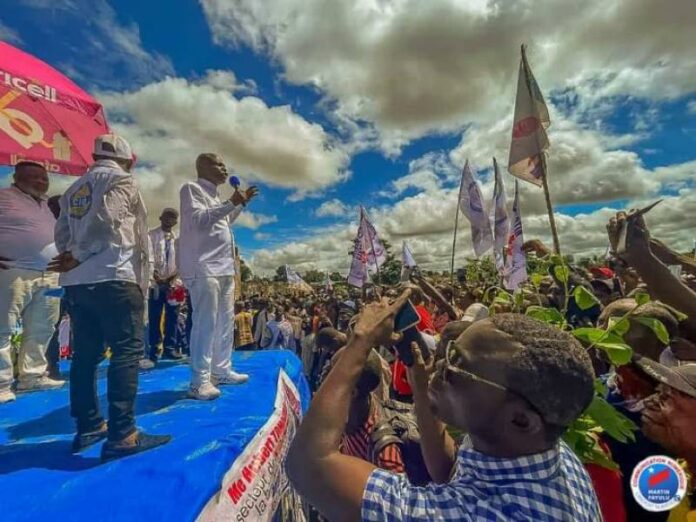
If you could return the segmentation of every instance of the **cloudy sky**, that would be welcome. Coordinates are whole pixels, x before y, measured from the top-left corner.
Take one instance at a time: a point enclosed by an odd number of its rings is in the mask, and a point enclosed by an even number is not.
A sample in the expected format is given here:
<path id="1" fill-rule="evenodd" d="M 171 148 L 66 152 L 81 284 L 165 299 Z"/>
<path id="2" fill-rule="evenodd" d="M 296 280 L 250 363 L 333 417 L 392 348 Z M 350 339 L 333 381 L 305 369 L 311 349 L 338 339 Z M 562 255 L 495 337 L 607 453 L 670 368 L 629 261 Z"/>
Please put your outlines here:
<path id="1" fill-rule="evenodd" d="M 359 205 L 365 205 L 379 232 L 397 246 L 408 239 L 417 261 L 428 268 L 448 267 L 459 174 L 467 157 L 476 166 L 486 197 L 490 197 L 492 156 L 507 165 L 520 43 L 528 44 L 528 58 L 551 109 L 549 177 L 564 252 L 603 252 L 607 243 L 603 225 L 615 210 L 644 204 L 662 196 L 666 201 L 648 216 L 654 234 L 677 248 L 690 249 L 695 240 L 696 205 L 696 2 L 643 0 L 331 0 L 13 0 L 14 8 L 0 12 L 0 38 L 50 62 L 104 102 L 111 126 L 130 140 L 139 156 L 138 176 L 153 218 L 163 206 L 176 206 L 179 185 L 194 176 L 193 163 L 198 152 L 219 151 L 245 184 L 260 184 L 262 195 L 236 223 L 235 232 L 244 256 L 258 272 L 268 272 L 287 262 L 301 271 L 312 268 L 346 271 Z M 542 192 L 532 185 L 521 187 L 525 236 L 549 240 Z M 468 226 L 463 222 L 458 259 L 471 255 Z M 70 179 L 54 179 L 52 192 L 63 191 Z M 0 183 L 8 183 L 6 169 L 0 171 Z M 512 177 L 505 175 L 510 196 Z"/>

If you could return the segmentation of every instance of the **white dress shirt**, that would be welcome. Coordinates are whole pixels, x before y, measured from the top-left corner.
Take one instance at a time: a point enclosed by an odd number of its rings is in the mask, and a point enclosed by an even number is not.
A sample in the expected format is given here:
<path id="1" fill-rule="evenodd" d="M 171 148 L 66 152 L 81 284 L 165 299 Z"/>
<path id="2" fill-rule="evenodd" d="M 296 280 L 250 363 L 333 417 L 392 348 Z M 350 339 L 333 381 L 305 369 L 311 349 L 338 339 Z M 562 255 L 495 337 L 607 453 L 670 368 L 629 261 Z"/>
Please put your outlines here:
<path id="1" fill-rule="evenodd" d="M 181 279 L 227 276 L 235 275 L 234 258 L 234 243 L 230 227 L 244 207 L 240 205 L 236 206 L 229 201 L 221 202 L 215 184 L 200 178 L 195 181 L 185 183 L 180 190 L 180 231 L 178 256 Z"/>
<path id="2" fill-rule="evenodd" d="M 149 232 L 149 236 L 151 251 L 151 266 L 153 273 L 156 271 L 160 278 L 167 278 L 177 273 L 176 254 L 176 249 L 177 237 L 174 231 L 164 232 L 161 227 L 157 227 Z"/>
<path id="3" fill-rule="evenodd" d="M 54 243 L 54 227 L 56 221 L 48 206 L 44 197 L 39 202 L 13 185 L 7 188 L 0 189 L 0 256 L 13 260 L 9 265 L 14 268 L 38 271 L 45 271 L 47 264 L 57 253 Z"/>
<path id="4" fill-rule="evenodd" d="M 138 283 L 145 291 L 149 282 L 147 217 L 144 204 L 134 177 L 120 168 L 118 164 L 110 160 L 100 160 L 95 163 L 85 175 L 77 180 L 60 198 L 61 214 L 56 224 L 55 233 L 56 245 L 60 253 L 68 251 L 82 264 L 60 276 L 60 285 L 67 286 L 112 281 L 126 281 Z"/>

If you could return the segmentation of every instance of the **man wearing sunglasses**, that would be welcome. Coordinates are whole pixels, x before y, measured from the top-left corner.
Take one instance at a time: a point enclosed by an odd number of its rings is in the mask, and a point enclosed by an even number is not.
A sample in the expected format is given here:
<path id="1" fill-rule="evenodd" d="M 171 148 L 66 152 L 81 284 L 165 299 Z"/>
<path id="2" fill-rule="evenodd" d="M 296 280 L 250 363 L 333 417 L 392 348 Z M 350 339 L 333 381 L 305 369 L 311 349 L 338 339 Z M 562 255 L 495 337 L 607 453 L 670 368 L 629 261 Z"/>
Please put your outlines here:
<path id="1" fill-rule="evenodd" d="M 522 315 L 502 314 L 473 324 L 447 348 L 445 359 L 437 362 L 435 374 L 430 379 L 420 361 L 411 370 L 424 459 L 435 482 L 424 487 L 412 487 L 405 477 L 375 468 L 369 463 L 340 454 L 338 448 L 347 416 L 352 393 L 372 346 L 393 342 L 394 315 L 408 300 L 409 289 L 392 304 L 384 301 L 368 305 L 358 320 L 348 345 L 317 394 L 292 444 L 285 464 L 288 475 L 297 491 L 331 520 L 445 520 L 562 520 L 587 521 L 602 520 L 594 491 L 581 462 L 559 438 L 567 426 L 579 416 L 593 398 L 593 371 L 587 352 L 567 333 Z M 441 422 L 468 434 L 458 451 Z"/>

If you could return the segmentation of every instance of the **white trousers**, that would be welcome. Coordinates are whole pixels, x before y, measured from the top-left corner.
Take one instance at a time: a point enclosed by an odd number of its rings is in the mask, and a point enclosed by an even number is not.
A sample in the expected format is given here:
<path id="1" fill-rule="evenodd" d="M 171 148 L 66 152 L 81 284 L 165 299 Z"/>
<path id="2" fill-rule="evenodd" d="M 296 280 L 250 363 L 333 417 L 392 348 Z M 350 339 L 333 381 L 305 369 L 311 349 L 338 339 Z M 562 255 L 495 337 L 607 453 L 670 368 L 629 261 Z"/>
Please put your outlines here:
<path id="1" fill-rule="evenodd" d="M 190 341 L 190 352 L 192 377 L 191 382 L 192 386 L 197 386 L 210 381 L 211 375 L 220 376 L 226 376 L 232 369 L 231 357 L 234 346 L 234 300 L 235 282 L 233 276 L 222 276 L 186 280 L 185 284 L 191 295 L 192 307 L 192 327 Z"/>
<path id="2" fill-rule="evenodd" d="M 47 289 L 57 287 L 57 275 L 28 270 L 12 268 L 5 270 L 0 269 L 0 391 L 10 389 L 14 375 L 11 348 L 11 337 L 20 319 L 22 326 L 22 336 L 16 361 L 18 380 L 26 382 L 41 377 L 47 369 L 46 348 L 58 319 L 60 299 L 46 296 Z"/>

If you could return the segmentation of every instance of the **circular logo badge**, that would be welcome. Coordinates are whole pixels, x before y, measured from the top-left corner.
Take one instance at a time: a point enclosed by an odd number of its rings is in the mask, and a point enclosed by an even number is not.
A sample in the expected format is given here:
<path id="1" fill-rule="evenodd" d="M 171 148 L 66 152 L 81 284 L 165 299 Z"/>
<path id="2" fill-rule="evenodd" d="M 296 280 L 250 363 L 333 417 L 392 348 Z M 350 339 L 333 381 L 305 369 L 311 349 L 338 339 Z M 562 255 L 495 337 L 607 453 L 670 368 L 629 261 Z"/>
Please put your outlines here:
<path id="1" fill-rule="evenodd" d="M 631 478 L 631 487 L 634 498 L 646 511 L 657 512 L 667 511 L 678 505 L 685 496 L 687 488 L 687 480 L 685 472 L 674 459 L 664 456 L 652 456 L 642 461 L 634 468 Z"/>

